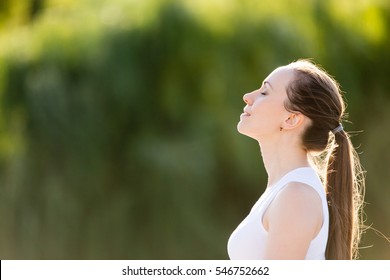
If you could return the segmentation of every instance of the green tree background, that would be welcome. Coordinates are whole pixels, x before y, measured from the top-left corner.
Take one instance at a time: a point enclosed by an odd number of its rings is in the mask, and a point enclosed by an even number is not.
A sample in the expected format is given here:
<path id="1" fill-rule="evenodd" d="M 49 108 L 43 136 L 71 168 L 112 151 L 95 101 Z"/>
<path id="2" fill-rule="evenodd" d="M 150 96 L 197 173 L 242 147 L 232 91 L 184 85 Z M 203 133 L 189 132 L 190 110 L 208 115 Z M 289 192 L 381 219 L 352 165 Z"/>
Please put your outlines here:
<path id="1" fill-rule="evenodd" d="M 327 69 L 341 83 L 348 105 L 350 123 L 344 124 L 348 131 L 361 131 L 352 138 L 367 172 L 366 208 L 366 224 L 372 226 L 363 237 L 361 259 L 390 259 L 390 243 L 376 231 L 390 237 L 390 149 L 390 110 L 390 38 L 390 2 L 383 0 L 276 1 L 170 0 L 139 1 L 131 0 L 1 0 L 0 5 L 0 259 L 227 259 L 226 244 L 229 236 L 265 188 L 266 176 L 256 142 L 236 133 L 236 125 L 243 107 L 242 95 L 259 86 L 265 76 L 275 68 L 300 58 L 312 58 Z"/>

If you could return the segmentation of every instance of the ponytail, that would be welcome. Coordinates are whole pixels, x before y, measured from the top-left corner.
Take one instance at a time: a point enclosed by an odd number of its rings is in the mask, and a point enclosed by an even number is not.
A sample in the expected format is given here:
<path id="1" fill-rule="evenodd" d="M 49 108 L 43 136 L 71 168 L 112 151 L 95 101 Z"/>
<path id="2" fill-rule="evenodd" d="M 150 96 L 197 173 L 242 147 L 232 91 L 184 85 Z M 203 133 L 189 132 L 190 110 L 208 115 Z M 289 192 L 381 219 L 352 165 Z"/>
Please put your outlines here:
<path id="1" fill-rule="evenodd" d="M 358 257 L 358 245 L 362 231 L 362 211 L 364 192 L 364 179 L 358 156 L 347 134 L 340 123 L 345 118 L 345 103 L 342 97 L 340 87 L 336 80 L 324 70 L 310 61 L 306 60 L 299 60 L 288 65 L 294 69 L 294 78 L 286 88 L 287 97 L 285 108 L 292 112 L 296 111 L 300 112 L 309 118 L 311 122 L 302 135 L 302 146 L 309 154 L 325 186 L 329 208 L 329 230 L 328 241 L 325 255 L 326 259 L 354 259 Z"/>
<path id="2" fill-rule="evenodd" d="M 357 154 L 350 140 L 349 136 L 345 131 L 341 130 L 334 134 L 334 141 L 330 148 L 327 161 L 326 168 L 325 184 L 327 192 L 327 197 L 329 205 L 329 234 L 326 252 L 326 259 L 343 260 L 355 259 L 358 258 L 358 246 L 360 239 L 362 228 L 362 211 L 364 191 L 363 174 Z"/>

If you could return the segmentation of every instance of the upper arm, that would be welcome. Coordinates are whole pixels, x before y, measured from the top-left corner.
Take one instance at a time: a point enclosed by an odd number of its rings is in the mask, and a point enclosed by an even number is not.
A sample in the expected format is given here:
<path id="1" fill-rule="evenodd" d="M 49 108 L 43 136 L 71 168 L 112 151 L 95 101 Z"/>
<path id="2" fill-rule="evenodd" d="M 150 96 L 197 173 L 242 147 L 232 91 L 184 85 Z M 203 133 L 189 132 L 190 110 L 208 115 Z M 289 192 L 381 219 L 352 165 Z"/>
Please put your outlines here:
<path id="1" fill-rule="evenodd" d="M 322 226 L 323 218 L 321 199 L 316 191 L 311 187 L 302 183 L 293 182 L 286 185 L 275 198 L 267 210 L 266 214 L 268 233 L 266 241 L 264 259 L 304 259 L 307 253 L 311 241 L 317 234 Z"/>

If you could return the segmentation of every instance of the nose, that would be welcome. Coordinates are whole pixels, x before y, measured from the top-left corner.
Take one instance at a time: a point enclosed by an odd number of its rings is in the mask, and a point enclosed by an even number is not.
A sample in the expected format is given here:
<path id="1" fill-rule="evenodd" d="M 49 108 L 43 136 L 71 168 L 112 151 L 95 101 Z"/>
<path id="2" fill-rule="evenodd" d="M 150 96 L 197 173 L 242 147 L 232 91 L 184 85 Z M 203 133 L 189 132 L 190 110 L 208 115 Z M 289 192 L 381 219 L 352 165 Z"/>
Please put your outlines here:
<path id="1" fill-rule="evenodd" d="M 252 101 L 251 98 L 251 93 L 253 92 L 244 94 L 243 99 L 243 100 L 246 104 L 250 105 Z"/>

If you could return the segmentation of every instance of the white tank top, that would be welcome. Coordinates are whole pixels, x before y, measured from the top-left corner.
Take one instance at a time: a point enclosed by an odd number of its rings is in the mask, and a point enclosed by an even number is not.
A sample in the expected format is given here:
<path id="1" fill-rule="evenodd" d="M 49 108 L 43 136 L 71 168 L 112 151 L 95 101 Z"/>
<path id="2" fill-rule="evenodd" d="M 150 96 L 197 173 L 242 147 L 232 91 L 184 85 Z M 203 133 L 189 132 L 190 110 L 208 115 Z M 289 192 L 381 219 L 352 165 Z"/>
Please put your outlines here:
<path id="1" fill-rule="evenodd" d="M 252 208 L 248 215 L 234 231 L 231 235 L 228 242 L 228 253 L 230 259 L 259 260 L 263 259 L 264 247 L 265 241 L 268 234 L 264 227 L 262 222 L 264 214 L 268 207 L 279 192 L 290 182 L 300 182 L 308 185 L 314 188 L 320 196 L 322 202 L 323 218 L 323 224 L 318 234 L 311 242 L 308 250 L 305 259 L 316 260 L 324 260 L 328 236 L 329 218 L 328 207 L 325 190 L 319 177 L 314 169 L 310 167 L 305 167 L 292 170 L 285 175 L 274 185 L 266 190 Z"/>

